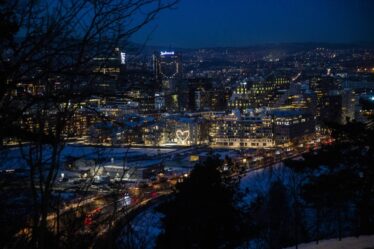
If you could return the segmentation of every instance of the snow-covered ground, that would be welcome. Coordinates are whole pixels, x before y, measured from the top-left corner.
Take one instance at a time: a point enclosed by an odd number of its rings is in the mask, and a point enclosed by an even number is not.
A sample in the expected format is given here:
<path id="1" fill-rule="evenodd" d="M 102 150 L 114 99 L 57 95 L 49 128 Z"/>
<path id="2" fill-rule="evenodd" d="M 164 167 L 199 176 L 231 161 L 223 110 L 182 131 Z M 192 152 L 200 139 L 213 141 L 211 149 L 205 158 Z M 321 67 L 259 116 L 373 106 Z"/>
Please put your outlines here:
<path id="1" fill-rule="evenodd" d="M 287 167 L 283 167 L 283 163 L 280 163 L 271 167 L 250 172 L 241 179 L 240 188 L 246 193 L 245 198 L 245 203 L 248 205 L 254 200 L 257 195 L 267 193 L 270 187 L 272 182 L 280 180 L 288 188 L 292 188 L 293 184 L 298 185 L 304 176 L 295 173 Z M 317 244 L 314 242 L 299 245 L 298 249 L 374 249 L 374 235 L 370 236 L 360 236 L 359 238 L 353 237 L 348 237 L 339 242 L 337 239 L 324 240 Z M 306 226 L 311 226 L 310 222 L 314 219 L 312 213 L 305 211 L 306 219 Z M 328 234 L 329 229 L 328 227 L 324 227 L 324 228 Z M 286 249 L 292 249 L 296 247 L 290 247 Z"/>
<path id="2" fill-rule="evenodd" d="M 325 240 L 321 241 L 317 244 L 315 242 L 304 244 L 299 245 L 298 249 L 373 249 L 374 247 L 374 235 L 370 235 L 372 236 L 361 236 L 357 238 L 358 237 L 349 237 L 345 238 L 341 241 L 334 239 Z M 293 249 L 296 247 L 290 247 L 286 249 Z"/>
<path id="3" fill-rule="evenodd" d="M 118 241 L 119 248 L 141 248 L 150 249 L 154 248 L 156 244 L 156 240 L 158 236 L 162 232 L 161 221 L 163 215 L 155 210 L 155 207 L 152 207 L 141 213 L 134 218 L 131 223 L 130 228 L 126 227 L 122 230 L 121 235 Z"/>
<path id="4" fill-rule="evenodd" d="M 131 148 L 129 149 L 125 147 L 99 147 L 76 145 L 66 145 L 61 154 L 61 158 L 62 162 L 69 156 L 74 157 L 79 157 L 88 159 L 101 157 L 102 158 L 108 158 L 123 159 L 127 155 L 128 157 L 135 156 L 154 156 L 160 153 L 160 154 L 167 153 L 175 151 L 175 149 L 167 148 L 158 149 L 156 148 Z M 14 147 L 7 150 L 2 151 L 0 155 L 0 169 L 12 169 L 23 168 L 26 166 L 26 162 L 23 159 L 22 152 L 19 147 Z M 27 147 L 25 148 L 23 153 L 28 153 Z M 48 155 L 48 149 L 46 149 L 46 155 Z"/>
<path id="5" fill-rule="evenodd" d="M 232 158 L 234 158 L 241 154 L 237 150 L 231 149 L 214 149 L 213 152 L 214 155 L 218 155 L 218 156 L 221 160 L 225 159 L 226 156 Z M 207 151 L 202 151 L 204 152 L 200 152 L 198 155 L 203 158 L 204 157 L 206 157 L 211 153 Z"/>
<path id="6" fill-rule="evenodd" d="M 249 204 L 255 199 L 257 195 L 267 193 L 271 185 L 271 183 L 279 180 L 283 182 L 287 186 L 293 180 L 297 180 L 295 175 L 288 167 L 284 167 L 283 163 L 279 163 L 269 167 L 248 172 L 245 176 L 243 176 L 240 182 L 240 189 L 245 192 L 245 200 L 244 198 L 245 203 Z"/>
<path id="7" fill-rule="evenodd" d="M 140 246 L 145 244 L 147 249 L 152 249 L 155 245 L 157 236 L 162 232 L 161 222 L 162 214 L 156 211 L 155 208 L 149 208 L 147 211 L 143 212 L 137 216 L 135 218 L 131 223 L 132 231 L 130 239 L 126 228 L 122 232 L 123 234 L 119 241 L 122 245 L 130 240 Z M 262 169 L 250 172 L 242 178 L 240 185 L 242 190 L 248 189 L 246 201 L 248 204 L 258 193 L 265 193 L 273 181 L 280 179 L 285 180 L 290 174 L 290 170 L 281 164 L 277 164 L 270 168 Z"/>
<path id="8" fill-rule="evenodd" d="M 248 173 L 241 179 L 240 186 L 241 190 L 246 191 L 245 200 L 244 199 L 245 205 L 249 205 L 258 194 L 266 194 L 272 182 L 280 180 L 287 186 L 289 187 L 301 180 L 301 176 L 296 174 L 286 167 L 284 167 L 282 163 L 280 163 L 268 168 L 256 170 Z M 155 208 L 149 208 L 146 212 L 139 215 L 133 220 L 132 225 L 136 239 L 140 241 L 147 241 L 147 248 L 151 249 L 155 245 L 157 236 L 162 232 L 161 221 L 162 215 L 153 209 Z M 372 236 L 360 236 L 359 238 L 353 237 L 345 238 L 342 242 L 335 239 L 321 241 L 318 245 L 315 242 L 299 245 L 299 249 L 374 249 L 374 235 Z M 256 241 L 251 241 L 256 244 L 256 248 L 261 248 Z M 296 247 L 290 247 L 286 249 L 292 249 Z"/>

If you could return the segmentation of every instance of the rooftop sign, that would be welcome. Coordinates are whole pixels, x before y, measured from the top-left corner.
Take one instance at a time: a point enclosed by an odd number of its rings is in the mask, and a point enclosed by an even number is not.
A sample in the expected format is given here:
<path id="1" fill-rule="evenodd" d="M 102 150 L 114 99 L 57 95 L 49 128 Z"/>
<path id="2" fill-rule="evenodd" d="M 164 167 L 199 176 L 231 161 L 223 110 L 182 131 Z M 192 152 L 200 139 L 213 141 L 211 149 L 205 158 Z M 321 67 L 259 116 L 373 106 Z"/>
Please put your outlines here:
<path id="1" fill-rule="evenodd" d="M 173 55 L 176 53 L 173 51 L 161 51 L 160 54 L 161 56 L 168 55 Z"/>
<path id="2" fill-rule="evenodd" d="M 121 57 L 121 64 L 126 64 L 126 53 L 122 52 L 120 53 Z"/>

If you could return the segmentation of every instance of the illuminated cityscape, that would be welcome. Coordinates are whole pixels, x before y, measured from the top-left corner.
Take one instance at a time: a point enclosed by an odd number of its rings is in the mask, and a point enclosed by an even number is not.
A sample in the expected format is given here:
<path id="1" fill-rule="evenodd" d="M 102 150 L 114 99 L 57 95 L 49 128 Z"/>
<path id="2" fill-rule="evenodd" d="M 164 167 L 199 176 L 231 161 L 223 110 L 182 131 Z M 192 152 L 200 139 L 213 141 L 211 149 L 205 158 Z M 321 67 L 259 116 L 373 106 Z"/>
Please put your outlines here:
<path id="1" fill-rule="evenodd" d="M 0 209 L 0 248 L 157 248 L 247 248 L 277 249 L 282 248 L 374 248 L 374 31 L 372 27 L 374 4 L 367 0 L 358 0 L 356 5 L 345 1 L 333 4 L 319 0 L 312 4 L 289 1 L 282 7 L 274 0 L 269 0 L 269 6 L 251 1 L 244 3 L 206 3 L 170 1 L 58 1 L 17 2 L 0 0 L 0 124 L 0 195 L 2 202 Z M 279 23 L 270 23 L 264 16 L 272 15 Z M 338 13 L 326 14 L 324 9 L 334 9 Z M 351 19 L 342 18 L 343 13 L 352 13 Z M 231 20 L 225 12 L 235 11 Z M 309 21 L 311 15 L 322 21 Z M 152 25 L 160 26 L 159 30 L 153 32 Z M 309 18 L 301 21 L 300 12 Z M 324 24 L 332 28 L 326 32 Z M 191 8 L 197 12 L 192 17 Z"/>

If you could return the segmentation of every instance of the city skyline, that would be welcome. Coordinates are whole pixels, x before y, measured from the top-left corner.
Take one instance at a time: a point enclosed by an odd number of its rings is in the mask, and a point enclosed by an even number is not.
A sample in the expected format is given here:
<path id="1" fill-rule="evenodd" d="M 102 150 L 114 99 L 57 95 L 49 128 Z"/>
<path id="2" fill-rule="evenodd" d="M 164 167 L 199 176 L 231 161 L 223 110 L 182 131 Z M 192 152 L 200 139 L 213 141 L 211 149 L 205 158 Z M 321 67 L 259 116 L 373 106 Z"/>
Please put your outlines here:
<path id="1" fill-rule="evenodd" d="M 222 249 L 337 248 L 374 249 L 374 25 L 374 0 L 113 0 L 48 0 L 28 1 L 0 0 L 0 248 L 29 249 L 69 248 L 124 249 Z"/>

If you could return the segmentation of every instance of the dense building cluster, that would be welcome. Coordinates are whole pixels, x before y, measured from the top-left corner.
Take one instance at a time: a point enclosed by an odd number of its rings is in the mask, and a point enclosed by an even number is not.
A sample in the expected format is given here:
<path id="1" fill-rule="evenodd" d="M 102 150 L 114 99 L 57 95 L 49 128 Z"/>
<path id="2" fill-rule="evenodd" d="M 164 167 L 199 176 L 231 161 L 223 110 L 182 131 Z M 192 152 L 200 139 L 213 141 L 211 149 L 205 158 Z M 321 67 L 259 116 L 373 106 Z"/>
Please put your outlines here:
<path id="1" fill-rule="evenodd" d="M 153 54 L 135 55 L 115 49 L 113 54 L 95 58 L 89 65 L 89 72 L 96 75 L 93 82 L 85 82 L 84 77 L 77 85 L 87 85 L 95 94 L 71 104 L 77 107 L 68 129 L 72 139 L 89 144 L 105 143 L 110 144 L 129 144 L 149 146 L 196 145 L 206 145 L 214 147 L 257 148 L 287 147 L 326 135 L 325 125 L 334 122 L 343 124 L 352 119 L 364 121 L 373 114 L 373 99 L 374 83 L 372 71 L 362 70 L 360 65 L 372 60 L 365 49 L 356 50 L 354 56 L 347 49 L 313 48 L 306 48 L 300 52 L 272 52 L 276 48 L 262 49 L 209 49 L 153 52 Z M 19 95 L 25 94 L 42 95 L 46 88 L 29 79 L 25 79 L 14 94 Z M 22 126 L 32 126 L 33 120 L 27 118 L 27 113 Z M 54 87 L 59 88 L 58 76 L 54 81 Z M 53 114 L 53 107 L 48 110 Z M 44 127 L 48 130 L 48 122 Z"/>

